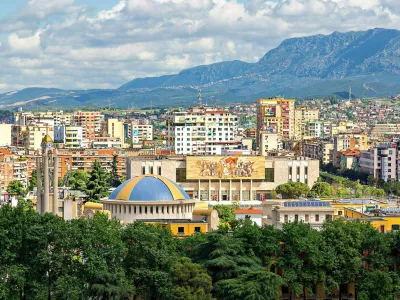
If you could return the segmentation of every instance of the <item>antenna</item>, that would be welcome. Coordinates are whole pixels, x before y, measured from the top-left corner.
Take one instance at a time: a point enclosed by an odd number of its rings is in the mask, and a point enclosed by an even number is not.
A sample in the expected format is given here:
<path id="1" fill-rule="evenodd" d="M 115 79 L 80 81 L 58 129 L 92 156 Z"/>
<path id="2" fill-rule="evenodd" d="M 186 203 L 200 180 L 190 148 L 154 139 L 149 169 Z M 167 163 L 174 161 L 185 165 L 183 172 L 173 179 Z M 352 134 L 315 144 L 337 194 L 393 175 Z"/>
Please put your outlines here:
<path id="1" fill-rule="evenodd" d="M 201 94 L 201 90 L 199 87 L 198 92 L 198 107 L 201 108 L 202 106 Z"/>
<path id="2" fill-rule="evenodd" d="M 349 91 L 349 103 L 352 99 L 352 87 L 350 84 Z"/>

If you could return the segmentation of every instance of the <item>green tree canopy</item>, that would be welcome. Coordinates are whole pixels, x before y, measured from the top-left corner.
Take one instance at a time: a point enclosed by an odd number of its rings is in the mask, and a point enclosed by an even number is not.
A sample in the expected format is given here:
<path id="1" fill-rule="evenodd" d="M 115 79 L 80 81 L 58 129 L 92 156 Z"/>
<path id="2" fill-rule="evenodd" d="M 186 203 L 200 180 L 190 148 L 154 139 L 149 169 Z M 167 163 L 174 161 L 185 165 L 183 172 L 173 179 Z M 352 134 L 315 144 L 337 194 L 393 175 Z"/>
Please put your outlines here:
<path id="1" fill-rule="evenodd" d="M 64 180 L 65 184 L 72 189 L 75 190 L 85 191 L 87 188 L 87 183 L 88 185 L 90 179 L 90 175 L 84 171 L 82 170 L 75 170 L 65 175 Z"/>
<path id="2" fill-rule="evenodd" d="M 16 180 L 14 180 L 10 182 L 7 188 L 7 191 L 9 195 L 19 197 L 25 197 L 27 193 L 27 191 L 24 187 L 24 186 L 21 181 Z"/>
<path id="3" fill-rule="evenodd" d="M 307 196 L 310 191 L 310 189 L 308 185 L 300 182 L 290 182 L 283 184 L 279 185 L 276 189 L 276 192 L 289 199 L 293 199 L 297 198 L 301 196 Z"/>
<path id="4" fill-rule="evenodd" d="M 89 181 L 87 184 L 85 192 L 89 196 L 89 200 L 94 201 L 98 201 L 102 198 L 108 196 L 109 192 L 108 191 L 110 187 L 109 182 L 109 174 L 106 172 L 98 161 L 94 161 L 90 175 Z"/>
<path id="5" fill-rule="evenodd" d="M 173 285 L 171 293 L 171 300 L 213 300 L 211 292 L 213 288 L 212 282 L 212 278 L 207 274 L 207 271 L 202 265 L 193 263 L 190 259 L 186 257 L 182 257 L 172 266 L 171 271 L 172 283 Z"/>

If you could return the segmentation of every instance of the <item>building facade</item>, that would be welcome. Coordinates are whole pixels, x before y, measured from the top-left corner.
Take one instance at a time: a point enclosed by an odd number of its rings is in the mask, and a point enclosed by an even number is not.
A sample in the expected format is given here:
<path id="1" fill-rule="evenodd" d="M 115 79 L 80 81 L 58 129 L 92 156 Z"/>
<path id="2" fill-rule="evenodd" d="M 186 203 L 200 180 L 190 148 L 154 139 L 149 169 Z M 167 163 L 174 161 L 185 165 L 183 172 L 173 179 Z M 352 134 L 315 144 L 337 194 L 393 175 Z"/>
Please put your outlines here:
<path id="1" fill-rule="evenodd" d="M 221 149 L 236 144 L 235 138 L 238 126 L 238 120 L 237 116 L 231 114 L 228 110 L 198 107 L 185 111 L 172 111 L 166 114 L 166 118 L 167 134 L 166 132 L 167 142 L 167 146 L 178 154 L 189 155 L 216 155 L 221 154 Z"/>
<path id="2" fill-rule="evenodd" d="M 270 198 L 270 194 L 278 185 L 292 181 L 302 182 L 312 187 L 319 176 L 319 161 L 300 157 L 294 159 L 288 158 L 272 158 L 259 156 L 255 157 L 247 156 L 226 157 L 222 156 L 204 156 L 200 157 L 194 156 L 177 156 L 156 159 L 149 157 L 136 157 L 127 159 L 127 178 L 148 174 L 162 175 L 178 183 L 190 197 L 206 201 L 237 201 L 258 200 Z"/>
<path id="3" fill-rule="evenodd" d="M 295 99 L 273 98 L 268 99 L 257 99 L 257 136 L 260 137 L 260 131 L 269 131 L 273 133 L 277 133 L 285 138 L 290 139 L 295 137 Z"/>

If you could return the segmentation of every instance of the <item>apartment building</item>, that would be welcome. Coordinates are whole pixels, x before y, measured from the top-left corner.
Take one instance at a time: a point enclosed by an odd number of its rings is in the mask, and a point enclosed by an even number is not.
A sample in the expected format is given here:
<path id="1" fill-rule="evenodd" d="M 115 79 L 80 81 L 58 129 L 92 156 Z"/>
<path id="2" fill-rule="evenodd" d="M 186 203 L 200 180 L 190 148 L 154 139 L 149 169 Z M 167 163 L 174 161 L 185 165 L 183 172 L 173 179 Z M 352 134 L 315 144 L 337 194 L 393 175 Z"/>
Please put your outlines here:
<path id="1" fill-rule="evenodd" d="M 101 136 L 102 122 L 104 120 L 104 116 L 102 113 L 93 111 L 92 112 L 80 111 L 76 111 L 78 112 L 74 112 L 72 121 L 73 125 L 82 127 L 83 131 L 83 139 L 86 139 L 91 140 L 95 137 L 97 137 Z"/>
<path id="2" fill-rule="evenodd" d="M 43 123 L 49 126 L 55 126 L 66 125 L 71 124 L 72 120 L 72 114 L 68 113 L 64 113 L 63 111 L 49 111 L 45 112 L 16 112 L 14 115 L 15 125 L 19 125 L 23 126 L 30 125 L 33 123 Z"/>
<path id="3" fill-rule="evenodd" d="M 359 170 L 367 173 L 373 176 L 377 179 L 383 179 L 385 182 L 398 180 L 398 153 L 397 144 L 388 143 L 386 144 L 381 144 L 377 147 L 373 147 L 366 151 L 361 151 L 360 159 L 359 164 Z"/>
<path id="4" fill-rule="evenodd" d="M 325 164 L 332 163 L 333 159 L 333 152 L 334 144 L 329 142 L 324 141 L 320 140 L 322 141 L 306 141 L 302 143 L 301 144 L 302 149 L 301 150 L 301 155 L 302 155 L 309 158 L 318 160 L 322 163 Z"/>
<path id="5" fill-rule="evenodd" d="M 372 129 L 370 133 L 370 136 L 373 138 L 378 138 L 383 137 L 386 135 L 396 135 L 400 134 L 400 123 L 394 123 L 396 124 L 390 123 L 392 124 L 376 124 Z"/>
<path id="6" fill-rule="evenodd" d="M 81 170 L 88 172 L 90 171 L 93 165 L 94 161 L 100 162 L 102 166 L 107 172 L 111 172 L 113 158 L 116 154 L 118 157 L 118 174 L 121 176 L 126 176 L 126 167 L 125 154 L 115 149 L 58 149 L 58 154 L 60 161 L 59 178 L 64 178 L 65 174 L 70 171 Z"/>
<path id="7" fill-rule="evenodd" d="M 12 153 L 6 149 L 0 149 L 0 192 L 6 190 L 10 182 L 17 180 L 21 182 L 26 189 L 28 182 L 28 163 L 27 159 L 20 156 Z"/>
<path id="8" fill-rule="evenodd" d="M 171 111 L 166 114 L 166 122 L 167 130 L 166 134 L 167 140 L 167 146 L 171 149 L 175 150 L 175 154 L 194 155 L 216 155 L 221 154 L 222 149 L 230 146 L 236 144 L 235 138 L 238 127 L 238 120 L 237 116 L 230 113 L 229 110 L 198 107 L 185 111 Z"/>
<path id="9" fill-rule="evenodd" d="M 283 138 L 290 139 L 295 137 L 295 99 L 273 98 L 268 99 L 257 99 L 257 135 L 260 139 L 260 131 L 268 131 L 280 134 Z M 258 144 L 261 142 L 258 140 Z"/>
<path id="10" fill-rule="evenodd" d="M 11 136 L 12 128 L 12 124 L 0 124 L 0 147 L 9 146 L 11 146 L 12 142 Z"/>
<path id="11" fill-rule="evenodd" d="M 54 126 L 54 142 L 63 144 L 63 147 L 68 148 L 82 148 L 84 144 L 83 141 L 83 131 L 82 127 L 78 126 L 66 125 L 62 125 L 60 126 Z"/>
<path id="12" fill-rule="evenodd" d="M 295 135 L 294 133 L 295 138 L 299 139 L 303 139 L 305 135 L 306 136 L 309 136 L 306 131 L 307 130 L 306 125 L 306 124 L 310 122 L 314 122 L 319 120 L 319 110 L 317 109 L 308 108 L 307 106 L 297 106 L 295 109 Z"/>
<path id="13" fill-rule="evenodd" d="M 147 124 L 136 124 L 132 121 L 131 128 L 131 135 L 130 137 L 133 144 L 140 144 L 144 142 L 142 141 L 146 141 L 153 140 L 153 125 Z"/>
<path id="14" fill-rule="evenodd" d="M 335 167 L 340 167 L 341 156 L 341 152 L 348 149 L 352 150 L 357 149 L 361 151 L 366 151 L 368 148 L 368 135 L 361 133 L 350 133 L 348 134 L 339 134 L 334 136 L 334 145 L 332 161 Z"/>
<path id="15" fill-rule="evenodd" d="M 260 142 L 259 147 L 259 151 L 260 155 L 265 156 L 267 156 L 269 152 L 278 151 L 282 150 L 283 146 L 280 135 L 276 133 L 265 132 L 261 131 L 259 140 Z"/>

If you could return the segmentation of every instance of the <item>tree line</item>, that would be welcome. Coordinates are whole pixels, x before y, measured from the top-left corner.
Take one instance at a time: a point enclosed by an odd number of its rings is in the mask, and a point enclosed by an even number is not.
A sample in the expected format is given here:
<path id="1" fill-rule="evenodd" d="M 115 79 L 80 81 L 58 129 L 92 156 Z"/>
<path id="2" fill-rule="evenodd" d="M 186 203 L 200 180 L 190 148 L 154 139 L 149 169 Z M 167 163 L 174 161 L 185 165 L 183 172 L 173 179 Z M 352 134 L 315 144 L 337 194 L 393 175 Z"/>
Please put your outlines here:
<path id="1" fill-rule="evenodd" d="M 319 285 L 329 294 L 342 289 L 341 297 L 346 295 L 342 287 L 350 282 L 356 285 L 356 300 L 372 299 L 376 300 L 395 299 L 400 289 L 399 271 L 394 267 L 400 263 L 400 236 L 399 232 L 381 233 L 367 223 L 335 221 L 325 223 L 321 231 L 313 230 L 308 223 L 286 223 L 281 231 L 271 226 L 258 227 L 249 219 L 231 222 L 229 231 L 225 228 L 205 234 L 198 233 L 185 239 L 174 238 L 168 229 L 139 222 L 123 226 L 116 220 L 109 220 L 107 216 L 99 213 L 90 219 L 78 219 L 67 221 L 51 214 L 40 215 L 33 211 L 28 202 L 21 201 L 15 209 L 5 204 L 0 210 L 0 299 L 77 299 L 124 299 L 185 300 L 278 299 L 282 294 L 282 290 L 288 291 L 291 299 L 298 295 L 305 299 L 316 292 L 315 287 Z"/>

